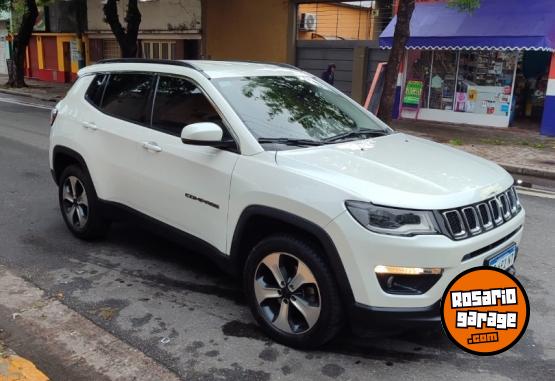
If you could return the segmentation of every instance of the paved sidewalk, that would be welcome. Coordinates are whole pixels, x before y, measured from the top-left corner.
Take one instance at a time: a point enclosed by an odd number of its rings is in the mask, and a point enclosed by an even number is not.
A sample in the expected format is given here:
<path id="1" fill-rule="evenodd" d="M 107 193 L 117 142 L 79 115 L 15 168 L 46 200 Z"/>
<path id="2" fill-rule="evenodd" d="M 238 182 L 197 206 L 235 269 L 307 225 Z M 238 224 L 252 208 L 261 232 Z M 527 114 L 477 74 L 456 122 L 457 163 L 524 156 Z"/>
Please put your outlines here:
<path id="1" fill-rule="evenodd" d="M 135 347 L 126 343 L 62 303 L 64 299 L 63 293 L 50 295 L 0 265 L 0 339 L 13 350 L 32 360 L 36 365 L 10 352 L 8 359 L 0 362 L 0 381 L 45 381 L 49 378 L 40 378 L 39 367 L 54 380 L 105 381 L 148 381 L 152 380 L 179 381 L 177 375 Z M 35 378 L 3 378 L 5 374 L 26 372 L 25 375 L 33 375 L 33 368 L 37 372 Z"/>
<path id="2" fill-rule="evenodd" d="M 399 131 L 440 142 L 496 162 L 513 174 L 555 179 L 555 138 L 542 136 L 536 131 L 514 128 L 505 129 L 418 121 L 401 120 L 394 121 L 392 127 Z"/>
<path id="3" fill-rule="evenodd" d="M 71 86 L 71 84 L 40 81 L 31 79 L 26 79 L 26 83 L 28 87 L 20 88 L 11 88 L 6 86 L 8 79 L 8 75 L 0 75 L 0 92 L 10 94 L 27 96 L 45 101 L 56 102 L 63 98 Z"/>

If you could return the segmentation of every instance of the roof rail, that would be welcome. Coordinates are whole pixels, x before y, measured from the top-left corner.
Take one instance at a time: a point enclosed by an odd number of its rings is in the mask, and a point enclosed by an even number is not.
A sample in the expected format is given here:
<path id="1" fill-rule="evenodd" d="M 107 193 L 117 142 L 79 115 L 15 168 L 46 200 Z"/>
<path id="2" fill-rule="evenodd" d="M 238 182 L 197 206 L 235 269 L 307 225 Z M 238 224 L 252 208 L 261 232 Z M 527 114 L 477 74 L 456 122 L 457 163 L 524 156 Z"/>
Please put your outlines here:
<path id="1" fill-rule="evenodd" d="M 103 59 L 96 62 L 96 64 L 124 63 L 141 63 L 154 64 L 171 65 L 185 67 L 193 69 L 201 73 L 207 78 L 210 78 L 205 72 L 194 65 L 188 62 L 181 61 L 179 60 L 159 59 L 132 58 L 131 58 L 117 58 L 113 59 Z"/>
<path id="2" fill-rule="evenodd" d="M 302 70 L 295 66 L 291 64 L 276 62 L 265 61 L 247 60 L 235 60 L 231 61 L 227 61 L 229 62 L 248 63 L 270 65 L 286 68 L 292 69 L 293 70 L 302 71 Z"/>
<path id="3" fill-rule="evenodd" d="M 96 62 L 96 64 L 122 63 L 143 63 L 158 64 L 162 64 L 180 66 L 188 67 L 196 70 L 196 67 L 187 62 L 180 61 L 176 60 L 156 59 L 134 58 L 116 58 L 114 59 L 103 59 Z"/>
<path id="4" fill-rule="evenodd" d="M 283 63 L 276 63 L 272 62 L 268 64 L 270 64 L 285 68 L 288 68 L 294 70 L 300 70 L 299 68 L 291 64 Z"/>

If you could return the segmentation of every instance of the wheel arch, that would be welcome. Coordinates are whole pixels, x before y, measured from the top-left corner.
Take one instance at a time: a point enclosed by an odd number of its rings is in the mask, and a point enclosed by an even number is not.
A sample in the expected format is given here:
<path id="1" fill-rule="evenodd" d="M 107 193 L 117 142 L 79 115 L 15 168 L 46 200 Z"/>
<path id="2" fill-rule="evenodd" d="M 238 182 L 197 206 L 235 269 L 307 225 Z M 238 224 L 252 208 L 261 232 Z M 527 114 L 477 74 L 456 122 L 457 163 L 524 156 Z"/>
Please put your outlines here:
<path id="1" fill-rule="evenodd" d="M 266 236 L 275 232 L 284 232 L 299 235 L 304 239 L 308 239 L 314 244 L 318 245 L 330 267 L 340 292 L 344 306 L 348 307 L 354 303 L 354 298 L 345 269 L 333 240 L 323 228 L 312 222 L 295 214 L 274 208 L 260 205 L 251 205 L 243 211 L 235 227 L 230 252 L 230 257 L 235 267 L 235 273 L 241 275 L 248 255 L 253 246 Z"/>
<path id="2" fill-rule="evenodd" d="M 79 153 L 67 147 L 63 146 L 55 146 L 52 152 L 52 159 L 53 157 L 52 166 L 52 175 L 54 180 L 56 184 L 58 184 L 60 176 L 65 168 L 69 165 L 73 164 L 77 164 L 85 171 L 90 175 L 88 168 L 84 159 Z"/>

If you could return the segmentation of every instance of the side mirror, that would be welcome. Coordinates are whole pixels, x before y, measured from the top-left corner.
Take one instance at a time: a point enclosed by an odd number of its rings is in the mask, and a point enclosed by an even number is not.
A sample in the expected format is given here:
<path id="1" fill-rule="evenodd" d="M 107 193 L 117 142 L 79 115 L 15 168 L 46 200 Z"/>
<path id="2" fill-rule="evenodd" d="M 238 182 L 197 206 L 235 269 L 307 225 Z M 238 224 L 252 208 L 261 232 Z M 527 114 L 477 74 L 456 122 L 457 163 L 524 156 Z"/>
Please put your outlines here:
<path id="1" fill-rule="evenodd" d="M 182 142 L 186 144 L 204 146 L 210 146 L 220 148 L 224 148 L 235 147 L 235 142 L 232 140 L 222 140 L 223 134 L 222 128 L 216 124 L 211 122 L 201 122 L 187 125 L 182 129 L 181 136 Z"/>

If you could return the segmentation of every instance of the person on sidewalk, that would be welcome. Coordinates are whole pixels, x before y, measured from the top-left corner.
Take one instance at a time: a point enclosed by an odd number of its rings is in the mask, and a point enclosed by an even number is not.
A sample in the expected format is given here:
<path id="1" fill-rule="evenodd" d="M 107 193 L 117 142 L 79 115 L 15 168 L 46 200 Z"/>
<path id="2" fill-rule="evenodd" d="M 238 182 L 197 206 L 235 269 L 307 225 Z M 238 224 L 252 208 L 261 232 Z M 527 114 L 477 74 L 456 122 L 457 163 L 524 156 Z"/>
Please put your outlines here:
<path id="1" fill-rule="evenodd" d="M 323 80 L 331 85 L 334 85 L 334 78 L 335 74 L 336 66 L 335 64 L 330 64 L 327 69 L 327 70 L 322 73 L 321 77 Z"/>

